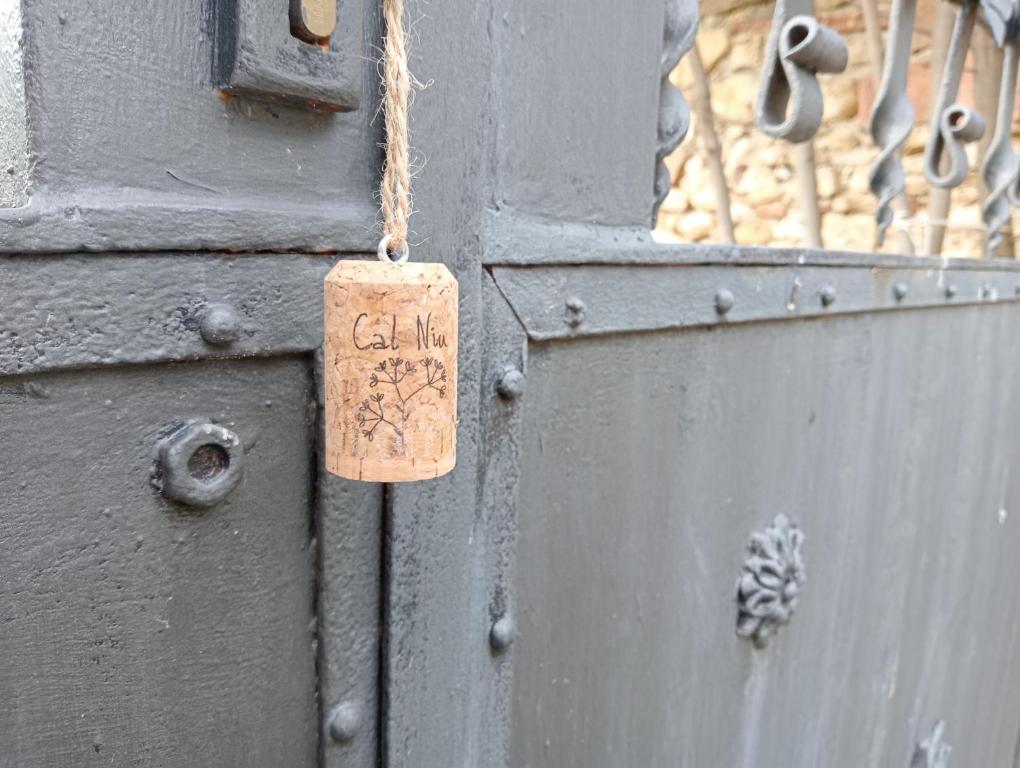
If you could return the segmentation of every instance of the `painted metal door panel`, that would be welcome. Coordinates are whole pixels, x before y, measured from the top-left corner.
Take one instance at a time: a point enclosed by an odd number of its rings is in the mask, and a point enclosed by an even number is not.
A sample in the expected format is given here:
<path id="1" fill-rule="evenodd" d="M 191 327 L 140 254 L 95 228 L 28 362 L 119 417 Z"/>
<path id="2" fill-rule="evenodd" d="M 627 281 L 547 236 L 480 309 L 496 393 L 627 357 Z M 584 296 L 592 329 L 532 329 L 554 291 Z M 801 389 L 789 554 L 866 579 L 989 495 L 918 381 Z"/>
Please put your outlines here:
<path id="1" fill-rule="evenodd" d="M 48 373 L 0 379 L 0 499 L 4 499 L 0 528 L 0 745 L 0 766 L 40 768 L 74 766 L 314 766 L 318 747 L 313 568 L 314 412 L 309 357 L 292 356 L 266 360 L 212 361 Z M 209 419 L 236 432 L 245 456 L 241 483 L 219 505 L 203 511 L 166 500 L 153 485 L 155 450 L 162 433 L 181 419 Z"/>
<path id="2" fill-rule="evenodd" d="M 1016 564 L 1020 487 L 1014 431 L 1020 408 L 1013 384 L 1020 372 L 1015 329 L 1020 307 L 1005 306 L 856 314 L 824 319 L 586 337 L 528 345 L 528 387 L 520 402 L 520 478 L 514 596 L 519 637 L 513 648 L 512 766 L 740 766 L 768 768 L 904 765 L 936 720 L 945 719 L 955 765 L 1010 766 L 1020 719 Z M 796 614 L 764 650 L 735 635 L 735 588 L 748 536 L 783 512 L 803 528 L 808 578 Z M 556 307 L 555 295 L 533 303 Z"/>

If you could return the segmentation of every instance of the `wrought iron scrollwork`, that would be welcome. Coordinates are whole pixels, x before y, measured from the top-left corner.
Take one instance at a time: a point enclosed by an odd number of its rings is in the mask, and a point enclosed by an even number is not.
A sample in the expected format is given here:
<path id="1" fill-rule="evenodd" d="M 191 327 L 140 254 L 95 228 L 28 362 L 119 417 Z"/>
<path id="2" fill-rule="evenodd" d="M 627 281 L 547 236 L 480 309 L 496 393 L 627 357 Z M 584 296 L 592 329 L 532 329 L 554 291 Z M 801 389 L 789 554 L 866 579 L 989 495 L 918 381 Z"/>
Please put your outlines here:
<path id="1" fill-rule="evenodd" d="M 910 768 L 947 768 L 951 749 L 944 739 L 945 724 L 942 720 L 935 724 L 930 735 L 917 745 L 911 760 Z"/>
<path id="2" fill-rule="evenodd" d="M 847 47 L 838 33 L 818 22 L 814 16 L 812 0 L 777 0 L 771 29 L 757 105 L 758 126 L 768 135 L 795 143 L 803 142 L 812 138 L 821 124 L 824 106 L 821 90 L 816 78 L 816 73 L 838 73 L 845 70 L 848 60 Z"/>
<path id="3" fill-rule="evenodd" d="M 652 226 L 654 227 L 661 204 L 669 192 L 672 182 L 669 171 L 663 161 L 682 142 L 688 131 L 690 120 L 690 109 L 680 90 L 670 82 L 670 75 L 685 53 L 693 46 L 698 25 L 698 5 L 696 0 L 666 0 L 664 29 L 660 71 L 660 98 L 656 155 L 656 169 L 654 185 L 654 206 L 652 216 Z"/>
<path id="4" fill-rule="evenodd" d="M 870 118 L 870 132 L 880 151 L 869 177 L 869 187 L 878 200 L 875 216 L 876 224 L 876 241 L 879 246 L 883 243 L 887 230 L 895 218 L 891 203 L 905 191 L 905 175 L 900 158 L 900 151 L 914 127 L 915 121 L 914 109 L 906 94 L 906 90 L 917 4 L 917 0 L 893 0 L 889 18 L 889 48 L 884 60 L 881 84 Z"/>
<path id="5" fill-rule="evenodd" d="M 804 538 L 803 533 L 781 513 L 765 530 L 752 534 L 748 546 L 748 555 L 743 566 L 743 572 L 737 583 L 737 601 L 738 605 L 737 634 L 752 639 L 756 646 L 763 647 L 779 627 L 789 622 L 796 607 L 806 576 L 801 550 Z"/>
<path id="6" fill-rule="evenodd" d="M 964 65 L 978 11 L 978 0 L 963 0 L 958 10 L 951 38 L 938 96 L 933 112 L 929 138 L 925 149 L 924 164 L 925 176 L 932 185 L 943 188 L 957 187 L 967 177 L 968 163 L 964 144 L 981 139 L 985 129 L 984 119 L 974 110 L 956 101 L 962 77 Z M 943 159 L 947 160 L 946 171 L 942 171 Z"/>
<path id="7" fill-rule="evenodd" d="M 1002 230 L 1010 218 L 1011 206 L 1020 203 L 1020 190 L 1017 185 L 1020 174 L 1020 159 L 1014 151 L 1012 145 L 1012 127 L 1018 71 L 1018 38 L 1020 31 L 1020 3 L 1014 2 L 1013 15 L 1006 33 L 995 130 L 987 151 L 982 170 L 983 178 L 988 192 L 982 207 L 982 215 L 986 230 L 986 256 L 994 256 L 1002 240 Z"/>

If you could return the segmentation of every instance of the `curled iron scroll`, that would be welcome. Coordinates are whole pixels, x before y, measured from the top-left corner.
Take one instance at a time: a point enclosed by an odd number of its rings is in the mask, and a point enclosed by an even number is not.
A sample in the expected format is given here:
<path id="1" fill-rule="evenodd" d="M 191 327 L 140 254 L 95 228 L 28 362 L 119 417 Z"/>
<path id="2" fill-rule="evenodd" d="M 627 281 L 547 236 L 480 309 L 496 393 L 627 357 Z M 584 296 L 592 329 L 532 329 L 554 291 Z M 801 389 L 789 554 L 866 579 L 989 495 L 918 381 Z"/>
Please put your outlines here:
<path id="1" fill-rule="evenodd" d="M 870 119 L 870 132 L 880 152 L 869 174 L 869 187 L 878 200 L 875 214 L 877 246 L 882 244 L 888 228 L 895 218 L 891 203 L 905 191 L 905 176 L 900 157 L 901 148 L 915 126 L 915 113 L 906 93 L 912 38 L 916 16 L 917 0 L 893 0 L 889 18 L 889 42 L 883 66 L 882 79 Z"/>
<path id="2" fill-rule="evenodd" d="M 816 73 L 838 73 L 845 70 L 848 60 L 847 47 L 838 33 L 816 21 L 810 0 L 777 0 L 757 104 L 758 127 L 768 135 L 795 143 L 807 141 L 817 132 L 823 116 L 823 100 L 821 90 L 816 78 Z"/>
<path id="3" fill-rule="evenodd" d="M 968 174 L 968 162 L 964 145 L 983 136 L 985 128 L 984 120 L 979 113 L 965 105 L 956 102 L 968 49 L 979 8 L 978 0 L 963 0 L 957 13 L 937 99 L 933 112 L 930 133 L 924 156 L 925 177 L 932 185 L 942 188 L 952 188 L 958 186 Z"/>
<path id="4" fill-rule="evenodd" d="M 654 204 L 652 216 L 652 227 L 654 228 L 660 206 L 671 188 L 672 180 L 668 169 L 663 161 L 682 142 L 688 131 L 690 120 L 690 109 L 681 92 L 670 80 L 671 73 L 685 53 L 693 46 L 698 25 L 699 12 L 696 0 L 666 0 L 660 71 L 660 97 L 656 152 L 656 166 L 654 186 Z"/>
<path id="5" fill-rule="evenodd" d="M 1002 240 L 1002 229 L 1010 218 L 1011 204 L 1017 204 L 1020 199 L 1020 159 L 1014 151 L 1012 145 L 1012 119 L 1014 111 L 1018 71 L 1018 34 L 1020 30 L 1020 3 L 1014 5 L 1014 15 L 1007 31 L 1003 60 L 995 132 L 989 145 L 982 169 L 983 178 L 988 192 L 982 207 L 982 215 L 986 230 L 986 256 L 994 256 Z"/>

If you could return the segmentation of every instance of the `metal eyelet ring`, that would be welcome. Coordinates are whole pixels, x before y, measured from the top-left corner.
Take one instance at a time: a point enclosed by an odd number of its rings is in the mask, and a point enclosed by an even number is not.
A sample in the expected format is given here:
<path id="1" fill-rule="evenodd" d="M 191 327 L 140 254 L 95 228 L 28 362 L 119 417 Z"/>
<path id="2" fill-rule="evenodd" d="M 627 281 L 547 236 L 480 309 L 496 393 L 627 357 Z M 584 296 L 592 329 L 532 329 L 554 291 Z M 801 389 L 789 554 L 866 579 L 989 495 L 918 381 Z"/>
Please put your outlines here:
<path id="1" fill-rule="evenodd" d="M 168 498 L 193 507 L 208 508 L 220 503 L 234 490 L 242 477 L 244 457 L 239 438 L 233 431 L 207 421 L 191 421 L 167 436 L 158 445 L 158 456 L 162 477 L 162 494 Z"/>
<path id="2" fill-rule="evenodd" d="M 389 245 L 393 235 L 385 235 L 380 241 L 377 251 L 378 259 L 383 262 L 401 264 L 407 262 L 409 255 L 409 248 L 406 242 L 395 252 L 398 256 L 397 260 L 392 259 L 389 254 Z"/>

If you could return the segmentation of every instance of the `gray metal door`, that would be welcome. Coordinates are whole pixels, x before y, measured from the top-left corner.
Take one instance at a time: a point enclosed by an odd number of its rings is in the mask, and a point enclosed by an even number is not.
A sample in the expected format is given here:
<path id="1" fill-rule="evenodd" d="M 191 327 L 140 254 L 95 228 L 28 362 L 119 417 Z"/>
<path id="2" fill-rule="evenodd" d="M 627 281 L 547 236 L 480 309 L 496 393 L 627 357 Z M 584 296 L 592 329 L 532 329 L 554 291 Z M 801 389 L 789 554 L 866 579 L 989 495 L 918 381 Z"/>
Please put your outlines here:
<path id="1" fill-rule="evenodd" d="M 0 216 L 0 385 L 0 765 L 24 768 L 59 766 L 252 766 L 376 765 L 382 489 L 334 482 L 317 467 L 318 349 L 321 343 L 321 280 L 339 252 L 371 253 L 378 135 L 371 123 L 378 85 L 364 54 L 377 33 L 376 9 L 347 0 L 329 46 L 309 45 L 290 35 L 287 2 L 173 2 L 141 7 L 113 0 L 77 4 L 31 0 L 4 6 L 4 147 L 16 147 Z"/>
<path id="2" fill-rule="evenodd" d="M 459 467 L 436 482 L 382 487 L 328 478 L 317 463 L 321 279 L 337 257 L 372 257 L 378 156 L 377 4 L 343 0 L 329 46 L 312 46 L 290 35 L 287 2 L 178 0 L 139 11 L 121 1 L 22 1 L 23 48 L 9 49 L 25 109 L 11 112 L 11 137 L 25 136 L 0 218 L 0 683 L 0 766 L 584 766 L 905 766 L 952 743 L 952 765 L 1011 766 L 1019 727 L 1015 564 L 1020 489 L 1016 477 L 1018 271 L 1013 265 L 738 248 L 658 246 L 648 236 L 658 158 L 682 133 L 684 110 L 663 78 L 693 34 L 694 4 L 599 0 L 411 3 L 413 72 L 429 85 L 414 101 L 413 143 L 429 161 L 415 179 L 414 258 L 448 263 L 461 282 Z M 747 558 L 753 533 L 759 550 L 783 540 L 781 608 L 798 602 L 788 622 L 738 626 L 737 579 L 762 564 Z"/>

